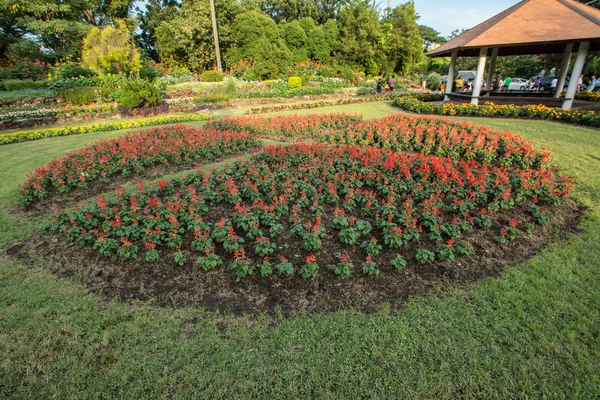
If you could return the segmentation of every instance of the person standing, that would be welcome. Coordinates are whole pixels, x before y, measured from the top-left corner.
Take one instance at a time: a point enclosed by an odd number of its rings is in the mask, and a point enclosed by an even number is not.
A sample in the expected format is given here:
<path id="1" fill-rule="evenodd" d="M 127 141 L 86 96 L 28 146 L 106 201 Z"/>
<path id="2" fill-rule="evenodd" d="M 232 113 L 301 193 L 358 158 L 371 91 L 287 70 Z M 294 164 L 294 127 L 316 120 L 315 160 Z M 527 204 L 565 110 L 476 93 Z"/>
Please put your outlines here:
<path id="1" fill-rule="evenodd" d="M 535 80 L 533 86 L 533 91 L 538 92 L 539 92 L 541 84 L 541 79 L 540 81 L 539 75 Z"/>
<path id="2" fill-rule="evenodd" d="M 388 80 L 388 82 L 387 82 L 389 86 L 390 92 L 393 92 L 395 87 L 396 81 L 395 77 L 393 74 Z"/>
<path id="3" fill-rule="evenodd" d="M 581 74 L 578 80 L 577 92 L 580 92 L 583 85 L 584 80 L 583 78 L 583 74 Z"/>
<path id="4" fill-rule="evenodd" d="M 506 91 L 510 90 L 509 89 L 509 87 L 512 81 L 512 78 L 508 76 L 507 76 L 504 81 L 504 84 L 503 89 Z"/>
<path id="5" fill-rule="evenodd" d="M 377 94 L 381 94 L 382 92 L 382 82 L 381 78 L 378 78 L 376 85 L 376 90 Z"/>
<path id="6" fill-rule="evenodd" d="M 494 91 L 499 91 L 502 86 L 502 79 L 500 75 L 498 75 L 495 81 L 494 87 Z"/>
<path id="7" fill-rule="evenodd" d="M 552 80 L 551 85 L 551 92 L 554 93 L 556 91 L 558 79 L 556 77 Z"/>

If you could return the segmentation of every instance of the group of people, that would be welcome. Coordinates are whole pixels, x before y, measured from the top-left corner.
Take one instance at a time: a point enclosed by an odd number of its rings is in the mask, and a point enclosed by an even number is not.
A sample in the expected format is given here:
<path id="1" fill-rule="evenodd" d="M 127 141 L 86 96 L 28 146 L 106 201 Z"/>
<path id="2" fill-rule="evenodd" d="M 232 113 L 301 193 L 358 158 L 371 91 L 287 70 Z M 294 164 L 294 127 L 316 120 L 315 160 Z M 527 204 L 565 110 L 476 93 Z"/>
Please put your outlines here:
<path id="1" fill-rule="evenodd" d="M 550 83 L 549 87 L 544 87 L 542 83 L 542 76 L 535 77 L 537 78 L 527 80 L 523 85 L 526 89 L 534 92 L 538 92 L 548 90 L 553 93 L 555 92 L 558 84 L 558 78 L 554 76 Z M 493 91 L 506 91 L 511 90 L 510 86 L 514 79 L 508 76 L 503 78 L 498 74 L 490 89 Z M 582 74 L 577 81 L 577 92 L 588 89 L 589 90 L 600 90 L 600 79 L 596 79 L 596 76 L 592 76 L 587 85 L 584 85 L 584 77 Z M 464 79 L 460 76 L 453 82 L 453 91 L 457 91 L 458 87 L 460 92 L 472 92 L 474 83 L 474 79 Z M 483 89 L 487 89 L 485 79 L 481 87 Z M 564 86 L 564 88 L 568 87 L 569 83 L 568 78 Z"/>
<path id="2" fill-rule="evenodd" d="M 392 75 L 388 78 L 387 83 L 388 88 L 389 86 L 389 91 L 392 92 L 394 91 L 396 83 L 395 75 Z M 377 94 L 381 94 L 383 90 L 383 82 L 382 78 L 379 78 L 376 83 L 376 90 Z"/>

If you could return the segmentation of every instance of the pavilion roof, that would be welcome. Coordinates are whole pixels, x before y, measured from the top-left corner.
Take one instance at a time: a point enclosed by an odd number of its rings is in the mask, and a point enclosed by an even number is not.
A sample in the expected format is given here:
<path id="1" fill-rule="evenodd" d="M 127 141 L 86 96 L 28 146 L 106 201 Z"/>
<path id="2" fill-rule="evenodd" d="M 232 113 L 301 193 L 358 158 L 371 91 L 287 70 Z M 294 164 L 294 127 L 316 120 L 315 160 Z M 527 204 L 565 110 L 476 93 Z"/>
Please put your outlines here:
<path id="1" fill-rule="evenodd" d="M 499 47 L 499 55 L 541 54 L 562 53 L 567 43 L 575 43 L 575 52 L 578 48 L 579 41 L 591 41 L 590 50 L 600 50 L 600 10 L 573 0 L 524 0 L 478 25 L 426 54 L 430 57 L 450 56 L 453 51 L 458 50 L 459 56 L 479 56 L 479 48 L 486 47 L 490 48 Z"/>

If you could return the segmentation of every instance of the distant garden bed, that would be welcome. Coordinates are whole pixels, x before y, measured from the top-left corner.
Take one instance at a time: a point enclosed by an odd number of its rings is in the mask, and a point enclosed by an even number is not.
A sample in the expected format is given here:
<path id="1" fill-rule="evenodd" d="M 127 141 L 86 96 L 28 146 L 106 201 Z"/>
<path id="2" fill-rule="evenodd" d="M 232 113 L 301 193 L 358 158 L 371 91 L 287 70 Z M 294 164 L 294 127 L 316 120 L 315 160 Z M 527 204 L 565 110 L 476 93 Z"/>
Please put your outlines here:
<path id="1" fill-rule="evenodd" d="M 574 109 L 566 110 L 539 105 L 529 105 L 519 106 L 510 104 L 506 105 L 499 105 L 489 102 L 478 106 L 466 103 L 462 104 L 445 103 L 441 104 L 435 104 L 424 102 L 413 96 L 407 96 L 398 98 L 394 101 L 393 105 L 408 111 L 421 114 L 431 114 L 447 116 L 470 116 L 487 117 L 540 119 L 563 122 L 572 124 L 596 127 L 600 127 L 600 113 L 592 111 L 581 111 Z"/>

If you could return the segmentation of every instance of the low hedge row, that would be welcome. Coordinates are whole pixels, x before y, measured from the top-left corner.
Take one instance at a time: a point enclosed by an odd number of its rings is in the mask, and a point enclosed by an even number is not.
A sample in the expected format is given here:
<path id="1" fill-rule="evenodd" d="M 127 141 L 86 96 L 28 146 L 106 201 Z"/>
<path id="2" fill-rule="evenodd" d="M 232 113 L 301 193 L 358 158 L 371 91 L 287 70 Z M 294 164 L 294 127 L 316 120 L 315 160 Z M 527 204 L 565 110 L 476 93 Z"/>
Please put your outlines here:
<path id="1" fill-rule="evenodd" d="M 529 105 L 519 106 L 511 104 L 505 105 L 498 105 L 487 101 L 484 105 L 476 106 L 468 103 L 462 104 L 454 104 L 450 103 L 440 104 L 434 104 L 425 102 L 410 96 L 397 98 L 392 105 L 411 112 L 422 114 L 432 114 L 450 116 L 458 116 L 462 115 L 469 116 L 512 118 L 520 118 L 541 119 L 553 121 L 557 121 L 586 126 L 600 127 L 600 114 L 592 111 L 566 110 L 539 105 Z"/>
<path id="2" fill-rule="evenodd" d="M 251 108 L 246 111 L 246 114 L 259 114 L 289 110 L 308 109 L 340 105 L 354 104 L 368 102 L 392 100 L 402 97 L 411 96 L 426 102 L 436 101 L 440 101 L 444 98 L 444 94 L 431 94 L 409 95 L 401 95 L 388 94 L 380 96 L 349 98 L 345 99 L 325 100 L 308 103 L 284 104 L 271 106 L 257 107 Z"/>
<path id="3" fill-rule="evenodd" d="M 23 131 L 7 134 L 0 134 L 0 145 L 41 139 L 49 137 L 64 136 L 79 134 L 135 128 L 156 125 L 161 125 L 181 122 L 207 120 L 213 117 L 207 114 L 188 114 L 184 115 L 148 118 L 131 121 L 121 121 L 115 122 L 94 124 L 83 126 L 71 126 L 65 127 Z"/>

